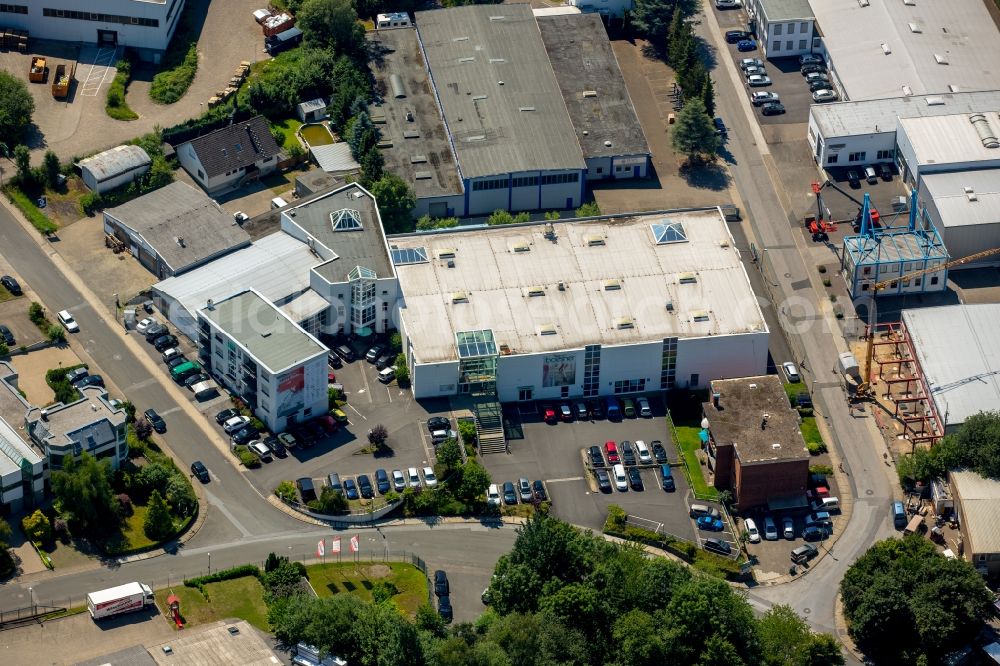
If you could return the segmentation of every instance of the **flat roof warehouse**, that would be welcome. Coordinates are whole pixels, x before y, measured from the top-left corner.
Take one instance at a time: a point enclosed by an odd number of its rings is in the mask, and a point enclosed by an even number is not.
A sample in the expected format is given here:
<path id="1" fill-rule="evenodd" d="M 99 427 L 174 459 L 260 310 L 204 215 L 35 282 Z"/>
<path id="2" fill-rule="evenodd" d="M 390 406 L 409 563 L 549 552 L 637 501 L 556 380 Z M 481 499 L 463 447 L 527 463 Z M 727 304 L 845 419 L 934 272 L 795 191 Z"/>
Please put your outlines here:
<path id="1" fill-rule="evenodd" d="M 538 223 L 389 237 L 405 306 L 400 312 L 420 364 L 455 360 L 455 335 L 462 331 L 492 329 L 497 345 L 515 354 L 579 348 L 589 344 L 620 345 L 659 340 L 671 336 L 690 338 L 768 331 L 732 238 L 718 209 L 601 218 L 593 221 L 569 221 L 553 223 L 554 239 L 546 237 L 548 224 Z"/>

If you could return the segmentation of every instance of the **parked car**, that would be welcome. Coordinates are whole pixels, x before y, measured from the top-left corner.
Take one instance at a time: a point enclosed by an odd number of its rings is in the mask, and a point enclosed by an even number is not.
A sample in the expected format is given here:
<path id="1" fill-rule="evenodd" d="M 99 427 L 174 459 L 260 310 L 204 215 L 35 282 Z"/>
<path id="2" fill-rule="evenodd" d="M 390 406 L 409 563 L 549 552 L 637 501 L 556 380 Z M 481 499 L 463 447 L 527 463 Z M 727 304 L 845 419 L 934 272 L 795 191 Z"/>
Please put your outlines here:
<path id="1" fill-rule="evenodd" d="M 401 470 L 396 469 L 392 471 L 393 487 L 397 492 L 401 492 L 405 489 L 406 485 L 406 480 L 404 475 Z"/>
<path id="2" fill-rule="evenodd" d="M 696 519 L 703 516 L 708 516 L 717 519 L 721 519 L 721 515 L 718 509 L 702 504 L 691 504 L 689 508 L 689 517 Z"/>
<path id="3" fill-rule="evenodd" d="M 23 292 L 21 287 L 16 279 L 9 275 L 3 275 L 0 279 L 0 283 L 10 293 L 15 296 L 20 296 Z"/>
<path id="4" fill-rule="evenodd" d="M 344 411 L 338 408 L 334 408 L 329 411 L 330 416 L 332 416 L 335 421 L 340 424 L 345 424 L 349 421 L 348 417 Z"/>
<path id="5" fill-rule="evenodd" d="M 640 471 L 636 467 L 631 467 L 627 470 L 627 474 L 630 487 L 634 490 L 639 491 L 643 491 L 644 487 Z"/>
<path id="6" fill-rule="evenodd" d="M 880 177 L 887 182 L 892 180 L 893 175 L 891 167 L 887 164 L 883 163 L 883 164 L 878 165 L 878 169 Z"/>
<path id="7" fill-rule="evenodd" d="M 806 517 L 805 523 L 808 527 L 813 525 L 825 528 L 832 528 L 832 515 L 825 511 L 817 511 L 810 514 Z"/>
<path id="8" fill-rule="evenodd" d="M 634 466 L 636 463 L 636 457 L 631 442 L 627 440 L 621 442 L 620 449 L 623 463 L 627 466 Z"/>
<path id="9" fill-rule="evenodd" d="M 575 408 L 576 418 L 580 420 L 587 420 L 589 417 L 587 406 L 584 402 L 580 401 L 575 404 Z"/>
<path id="10" fill-rule="evenodd" d="M 759 543 L 762 539 L 755 522 L 752 518 L 746 518 L 744 522 L 744 528 L 748 535 L 749 541 L 752 543 Z"/>
<path id="11" fill-rule="evenodd" d="M 441 570 L 436 570 L 434 573 L 434 592 L 437 597 L 449 596 L 450 591 L 449 581 L 445 572 Z"/>
<path id="12" fill-rule="evenodd" d="M 779 102 L 770 102 L 762 105 L 761 110 L 764 116 L 780 115 L 786 112 L 784 105 Z"/>
<path id="13" fill-rule="evenodd" d="M 501 498 L 499 490 L 497 484 L 490 484 L 490 485 L 487 491 L 487 504 L 491 506 L 499 506 L 501 503 Z"/>
<path id="14" fill-rule="evenodd" d="M 697 519 L 696 522 L 699 529 L 710 531 L 724 531 L 724 522 L 720 519 L 709 516 L 702 516 Z"/>
<path id="15" fill-rule="evenodd" d="M 357 477 L 357 481 L 362 499 L 372 499 L 374 496 L 374 489 L 370 479 L 366 474 L 362 474 Z"/>
<path id="16" fill-rule="evenodd" d="M 757 49 L 757 45 L 755 41 L 751 39 L 747 39 L 737 42 L 737 50 L 741 52 L 748 52 L 753 51 Z"/>
<path id="17" fill-rule="evenodd" d="M 614 441 L 608 441 L 604 444 L 608 463 L 613 465 L 620 462 L 617 446 Z"/>
<path id="18" fill-rule="evenodd" d="M 805 65 L 812 64 L 823 64 L 823 58 L 816 54 L 804 54 L 799 57 L 799 63 L 800 67 Z"/>
<path id="19" fill-rule="evenodd" d="M 764 521 L 764 540 L 778 540 L 778 532 L 776 524 L 774 520 L 771 516 L 765 516 Z"/>
<path id="20" fill-rule="evenodd" d="M 375 363 L 378 359 L 384 352 L 386 348 L 384 344 L 377 344 L 369 349 L 366 354 L 365 360 L 369 363 Z"/>
<path id="21" fill-rule="evenodd" d="M 613 397 L 607 397 L 605 400 L 607 418 L 612 421 L 621 419 L 621 409 L 618 400 Z"/>
<path id="22" fill-rule="evenodd" d="M 379 468 L 375 472 L 376 487 L 379 494 L 382 495 L 386 494 L 391 488 L 391 486 L 388 474 L 385 469 Z"/>
<path id="23" fill-rule="evenodd" d="M 821 63 L 808 63 L 800 66 L 800 74 L 804 77 L 810 74 L 819 73 L 824 73 L 827 71 L 825 66 Z"/>
<path id="24" fill-rule="evenodd" d="M 622 492 L 627 491 L 628 487 L 627 479 L 623 465 L 619 464 L 615 464 L 612 469 L 615 485 L 617 490 Z"/>
<path id="25" fill-rule="evenodd" d="M 597 468 L 601 468 L 605 467 L 605 462 L 599 446 L 594 445 L 589 448 L 589 454 L 592 467 Z"/>
<path id="26" fill-rule="evenodd" d="M 771 91 L 753 91 L 749 93 L 751 102 L 754 106 L 760 106 L 769 102 L 778 102 L 780 98 L 779 94 Z"/>
<path id="27" fill-rule="evenodd" d="M 812 98 L 814 102 L 820 103 L 834 101 L 838 99 L 837 93 L 832 90 L 820 90 L 812 93 Z"/>
<path id="28" fill-rule="evenodd" d="M 168 369 L 172 370 L 177 367 L 184 364 L 189 362 L 187 358 L 183 354 L 178 354 L 165 361 Z"/>
<path id="29" fill-rule="evenodd" d="M 832 90 L 830 82 L 822 80 L 808 81 L 808 85 L 810 92 L 817 92 L 821 90 Z"/>
<path id="30" fill-rule="evenodd" d="M 782 368 L 790 383 L 797 383 L 802 381 L 797 368 L 794 363 L 790 362 L 782 362 Z"/>
<path id="31" fill-rule="evenodd" d="M 302 477 L 296 480 L 296 486 L 299 490 L 302 503 L 307 503 L 313 500 L 317 499 L 317 497 L 312 479 L 308 477 Z"/>
<path id="32" fill-rule="evenodd" d="M 785 517 L 782 522 L 783 526 L 783 537 L 788 540 L 794 540 L 795 536 L 794 522 L 791 517 Z"/>
<path id="33" fill-rule="evenodd" d="M 263 462 L 271 462 L 272 458 L 271 451 L 263 441 L 257 440 L 251 442 L 248 446 L 248 450 Z"/>
<path id="34" fill-rule="evenodd" d="M 152 426 L 155 432 L 163 434 L 166 430 L 166 425 L 164 419 L 152 408 L 150 408 L 145 410 L 143 414 L 146 419 Z"/>
<path id="35" fill-rule="evenodd" d="M 805 541 L 819 541 L 825 539 L 828 535 L 828 531 L 822 527 L 815 525 L 809 525 L 804 528 L 802 532 L 802 536 Z"/>
<path id="36" fill-rule="evenodd" d="M 672 471 L 669 464 L 662 464 L 660 467 L 660 479 L 662 489 L 665 491 L 671 492 L 675 490 L 675 482 L 673 478 Z"/>
<path id="37" fill-rule="evenodd" d="M 89 373 L 86 367 L 78 367 L 67 371 L 65 376 L 67 381 L 71 384 L 73 384 L 89 374 Z"/>
<path id="38" fill-rule="evenodd" d="M 448 418 L 440 416 L 434 416 L 427 419 L 426 426 L 429 432 L 433 432 L 437 430 L 445 430 L 450 429 L 451 424 Z"/>
<path id="39" fill-rule="evenodd" d="M 503 483 L 503 495 L 504 503 L 508 505 L 517 505 L 517 494 L 513 483 L 508 481 Z"/>
<path id="40" fill-rule="evenodd" d="M 606 469 L 597 469 L 595 472 L 597 480 L 598 488 L 602 493 L 611 493 L 611 479 Z"/>
<path id="41" fill-rule="evenodd" d="M 766 75 L 766 68 L 762 65 L 749 65 L 742 68 L 745 76 L 754 75 Z"/>
<path id="42" fill-rule="evenodd" d="M 791 551 L 791 559 L 793 563 L 800 564 L 809 561 L 818 555 L 818 550 L 813 546 L 809 544 L 804 544 L 796 548 Z"/>
<path id="43" fill-rule="evenodd" d="M 446 596 L 438 597 L 438 612 L 442 619 L 447 623 L 453 622 L 453 611 L 450 600 L 450 597 Z"/>
<path id="44" fill-rule="evenodd" d="M 517 482 L 519 498 L 522 503 L 527 503 L 532 501 L 533 495 L 530 484 L 527 478 L 522 477 Z"/>
<path id="45" fill-rule="evenodd" d="M 158 338 L 169 333 L 168 329 L 163 324 L 156 323 L 146 329 L 144 336 L 147 343 L 153 343 Z"/>
<path id="46" fill-rule="evenodd" d="M 438 483 L 433 469 L 429 466 L 425 466 L 423 469 L 424 483 L 429 488 L 435 487 Z"/>
<path id="47" fill-rule="evenodd" d="M 101 375 L 91 375 L 89 374 L 72 383 L 77 389 L 81 389 L 92 386 L 99 387 L 104 387 L 105 383 Z"/>
<path id="48" fill-rule="evenodd" d="M 169 334 L 158 337 L 153 343 L 154 349 L 161 353 L 167 349 L 175 347 L 178 342 L 178 338 L 170 334 Z"/>
<path id="49" fill-rule="evenodd" d="M 350 500 L 356 500 L 360 498 L 358 487 L 354 479 L 346 478 L 343 482 L 344 495 Z"/>
<path id="50" fill-rule="evenodd" d="M 772 83 L 771 79 L 765 75 L 752 75 L 747 77 L 747 82 L 748 86 L 753 87 L 757 87 L 770 86 Z"/>
<path id="51" fill-rule="evenodd" d="M 391 354 L 384 354 L 378 358 L 375 364 L 377 370 L 383 370 L 393 365 L 396 357 Z"/>
<path id="52" fill-rule="evenodd" d="M 298 444 L 298 442 L 292 433 L 288 432 L 285 432 L 278 435 L 278 440 L 288 449 L 295 448 Z"/>
<path id="53" fill-rule="evenodd" d="M 351 362 L 355 359 L 353 350 L 345 345 L 339 345 L 332 350 L 338 356 L 344 361 Z"/>
<path id="54" fill-rule="evenodd" d="M 343 367 L 343 362 L 338 354 L 332 351 L 328 352 L 328 362 L 329 366 L 335 369 L 339 369 Z"/>
<path id="55" fill-rule="evenodd" d="M 878 184 L 878 178 L 875 169 L 871 166 L 865 166 L 864 171 L 865 177 L 868 184 Z"/>
<path id="56" fill-rule="evenodd" d="M 557 423 L 557 417 L 555 409 L 550 405 L 544 405 L 542 409 L 543 413 L 543 419 L 546 423 L 551 424 Z"/>
<path id="57" fill-rule="evenodd" d="M 715 128 L 715 133 L 719 136 L 724 138 L 727 134 L 727 129 L 725 125 L 723 120 L 719 117 L 715 117 L 713 120 L 713 124 Z"/>
<path id="58" fill-rule="evenodd" d="M 75 333 L 79 331 L 79 326 L 68 310 L 62 310 L 57 313 L 57 318 L 68 333 Z"/>
<path id="59" fill-rule="evenodd" d="M 548 501 L 547 493 L 544 486 L 543 482 L 540 480 L 535 480 L 532 484 L 532 488 L 534 499 L 538 501 Z"/>
<path id="60" fill-rule="evenodd" d="M 740 0 L 715 0 L 715 5 L 717 9 L 734 9 L 740 7 Z"/>
<path id="61" fill-rule="evenodd" d="M 559 414 L 562 421 L 567 422 L 571 422 L 573 419 L 573 412 L 568 403 L 562 403 L 559 407 Z"/>
<path id="62" fill-rule="evenodd" d="M 749 33 L 741 30 L 730 30 L 725 33 L 725 36 L 727 43 L 736 44 L 753 36 Z"/>
<path id="63" fill-rule="evenodd" d="M 702 547 L 704 550 L 726 556 L 730 555 L 732 551 L 731 547 L 728 542 L 717 538 L 707 538 L 702 540 Z"/>
<path id="64" fill-rule="evenodd" d="M 908 519 L 902 502 L 898 501 L 894 501 L 891 506 L 891 510 L 893 518 L 894 527 L 901 530 L 907 526 Z"/>
<path id="65" fill-rule="evenodd" d="M 825 71 L 821 71 L 817 72 L 811 72 L 805 75 L 805 78 L 808 83 L 810 83 L 818 81 L 826 83 L 829 83 L 830 80 L 828 76 Z M 832 86 L 827 85 L 828 88 Z"/>
<path id="66" fill-rule="evenodd" d="M 604 413 L 601 401 L 598 399 L 588 400 L 588 409 L 592 419 L 601 419 L 604 417 Z"/>
<path id="67" fill-rule="evenodd" d="M 210 376 L 203 372 L 192 374 L 184 378 L 183 385 L 186 387 L 193 390 L 196 385 L 203 382 L 209 381 Z"/>
<path id="68" fill-rule="evenodd" d="M 653 460 L 651 453 L 647 445 L 641 440 L 636 440 L 635 445 L 636 453 L 640 464 L 652 464 Z"/>
<path id="69" fill-rule="evenodd" d="M 8 347 L 15 345 L 15 338 L 13 334 L 9 328 L 5 325 L 0 325 L 0 337 Z"/>
<path id="70" fill-rule="evenodd" d="M 159 324 L 158 320 L 152 317 L 147 317 L 139 321 L 136 325 L 135 330 L 139 333 L 144 335 L 147 330 L 154 325 Z"/>
<path id="71" fill-rule="evenodd" d="M 407 471 L 407 479 L 409 487 L 415 489 L 421 487 L 421 483 L 417 469 L 414 467 L 410 467 Z"/>
<path id="72" fill-rule="evenodd" d="M 208 483 L 210 480 L 210 475 L 205 465 L 200 460 L 196 460 L 190 465 L 191 473 L 197 478 L 204 483 Z"/>
<path id="73" fill-rule="evenodd" d="M 624 417 L 629 418 L 635 418 L 636 416 L 635 406 L 633 400 L 630 398 L 623 398 L 621 402 L 622 410 Z"/>
<path id="74" fill-rule="evenodd" d="M 664 464 L 667 463 L 667 455 L 664 447 L 659 440 L 654 440 L 651 444 L 652 453 L 656 463 Z"/>
<path id="75" fill-rule="evenodd" d="M 738 64 L 741 69 L 745 71 L 750 67 L 764 67 L 764 61 L 758 58 L 744 58 L 739 60 Z"/>
<path id="76" fill-rule="evenodd" d="M 849 185 L 854 188 L 860 187 L 860 180 L 858 175 L 855 170 L 848 170 L 847 174 L 846 174 Z"/>
<path id="77" fill-rule="evenodd" d="M 231 434 L 241 429 L 250 423 L 250 418 L 242 415 L 236 415 L 223 422 L 223 429 L 227 434 Z"/>
<path id="78" fill-rule="evenodd" d="M 271 435 L 264 440 L 265 443 L 275 456 L 282 458 L 287 457 L 287 449 L 278 437 Z"/>
<path id="79" fill-rule="evenodd" d="M 176 347 L 171 347 L 166 349 L 162 352 L 161 357 L 164 363 L 168 363 L 172 359 L 182 355 L 180 349 Z"/>
<path id="80" fill-rule="evenodd" d="M 243 428 L 235 432 L 231 437 L 232 443 L 236 445 L 246 445 L 250 442 L 259 437 L 260 433 L 255 427 L 248 425 Z"/>

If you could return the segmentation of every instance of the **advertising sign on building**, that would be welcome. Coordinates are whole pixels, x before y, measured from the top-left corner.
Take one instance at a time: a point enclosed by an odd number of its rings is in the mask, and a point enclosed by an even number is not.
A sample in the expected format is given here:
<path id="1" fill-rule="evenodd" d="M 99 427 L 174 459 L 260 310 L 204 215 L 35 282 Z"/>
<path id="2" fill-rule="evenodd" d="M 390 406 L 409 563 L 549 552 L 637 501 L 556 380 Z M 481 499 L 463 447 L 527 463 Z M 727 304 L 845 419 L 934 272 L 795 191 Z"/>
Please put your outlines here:
<path id="1" fill-rule="evenodd" d="M 572 354 L 557 354 L 543 357 L 543 379 L 542 383 L 543 387 L 559 387 L 572 385 L 576 383 L 576 356 Z"/>
<path id="2" fill-rule="evenodd" d="M 284 417 L 298 413 L 304 406 L 305 369 L 301 366 L 278 377 L 277 413 L 279 417 Z"/>

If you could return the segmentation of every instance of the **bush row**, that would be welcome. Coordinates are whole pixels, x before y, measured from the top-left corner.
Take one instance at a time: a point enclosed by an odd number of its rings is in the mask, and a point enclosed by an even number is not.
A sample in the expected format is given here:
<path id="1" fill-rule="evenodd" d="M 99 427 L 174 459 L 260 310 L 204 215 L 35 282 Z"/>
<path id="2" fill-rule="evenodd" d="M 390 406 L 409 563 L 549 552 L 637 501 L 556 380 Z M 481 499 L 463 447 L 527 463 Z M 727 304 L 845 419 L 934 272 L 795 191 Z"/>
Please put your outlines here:
<path id="1" fill-rule="evenodd" d="M 208 575 L 183 580 L 183 584 L 187 587 L 198 589 L 205 599 L 209 601 L 209 596 L 205 587 L 208 584 L 220 582 L 250 576 L 261 578 L 262 572 L 258 566 L 250 564 L 246 564 L 218 571 Z"/>

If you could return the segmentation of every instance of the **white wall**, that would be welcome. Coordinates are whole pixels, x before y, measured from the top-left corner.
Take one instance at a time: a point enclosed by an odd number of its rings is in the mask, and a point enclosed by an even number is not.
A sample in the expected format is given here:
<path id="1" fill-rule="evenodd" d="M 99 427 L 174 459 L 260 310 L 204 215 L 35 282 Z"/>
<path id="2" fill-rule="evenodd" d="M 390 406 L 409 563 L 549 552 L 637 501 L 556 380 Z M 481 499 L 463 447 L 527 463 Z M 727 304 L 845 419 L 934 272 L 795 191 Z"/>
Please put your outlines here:
<path id="1" fill-rule="evenodd" d="M 768 58 L 796 56 L 812 52 L 813 20 L 769 22 L 765 18 L 758 30 L 762 48 Z"/>
<path id="2" fill-rule="evenodd" d="M 540 208 L 544 210 L 574 208 L 578 207 L 582 204 L 581 195 L 583 190 L 581 182 L 586 176 L 582 171 L 568 173 L 579 173 L 579 181 L 566 183 L 542 185 L 541 204 Z M 571 200 L 567 206 L 567 199 Z M 550 174 L 557 172 L 546 172 Z"/>
<path id="3" fill-rule="evenodd" d="M 294 414 L 282 417 L 277 415 L 277 408 L 281 403 L 281 395 L 278 390 L 278 381 L 281 376 L 293 370 L 293 368 L 274 375 L 266 374 L 261 368 L 258 378 L 258 406 L 256 413 L 268 426 L 273 432 L 280 432 L 288 428 L 289 418 L 301 422 L 323 415 L 327 412 L 328 404 L 327 355 L 324 353 L 300 363 L 304 370 L 304 385 L 301 397 L 304 406 Z M 267 395 L 263 394 L 265 383 Z"/>
<path id="4" fill-rule="evenodd" d="M 413 389 L 413 395 L 414 399 L 455 395 L 458 390 L 458 361 L 424 364 L 417 363 L 412 366 L 411 381 Z"/>
<path id="5" fill-rule="evenodd" d="M 822 137 L 820 148 L 820 154 L 816 155 L 815 139 L 810 147 L 818 164 L 824 168 L 833 168 L 853 165 L 860 166 L 883 162 L 888 163 L 893 161 L 891 157 L 878 159 L 878 151 L 891 151 L 895 148 L 896 132 L 881 132 L 876 133 L 843 137 Z M 818 133 L 818 129 L 814 125 L 811 117 L 808 131 Z M 836 162 L 830 162 L 831 155 L 836 155 Z M 851 160 L 852 153 L 856 159 Z M 864 153 L 863 157 L 857 153 Z"/>
<path id="6" fill-rule="evenodd" d="M 619 179 L 646 178 L 649 164 L 649 157 L 644 155 L 639 156 L 617 156 L 613 159 L 614 165 L 613 164 L 612 174 L 614 178 Z M 638 175 L 635 174 L 635 166 L 639 167 Z"/>
<path id="7" fill-rule="evenodd" d="M 21 481 L 22 478 L 20 470 L 15 470 L 7 474 L 0 476 L 0 505 L 10 506 L 12 511 L 16 511 L 21 508 L 23 501 L 23 493 Z M 4 491 L 2 490 L 10 486 L 10 490 Z"/>
<path id="8" fill-rule="evenodd" d="M 497 210 L 508 210 L 508 186 L 487 190 L 474 190 L 474 184 L 478 181 L 492 181 L 506 176 L 496 176 L 489 178 L 466 180 L 466 186 L 469 197 L 468 215 L 488 215 Z"/>
<path id="9" fill-rule="evenodd" d="M 706 388 L 710 380 L 760 375 L 767 373 L 768 336 L 767 332 L 722 336 L 713 336 L 698 338 L 679 338 L 678 343 L 675 386 L 679 387 Z M 697 385 L 691 385 L 692 374 L 699 374 Z"/>
<path id="10" fill-rule="evenodd" d="M 143 167 L 123 173 L 99 183 L 93 173 L 89 168 L 85 167 L 81 168 L 81 177 L 85 184 L 93 191 L 100 193 L 106 192 L 131 182 L 148 171 L 151 166 L 147 165 Z"/>

